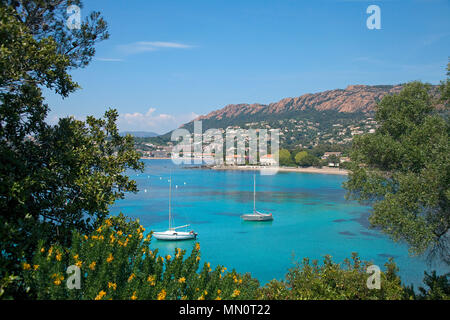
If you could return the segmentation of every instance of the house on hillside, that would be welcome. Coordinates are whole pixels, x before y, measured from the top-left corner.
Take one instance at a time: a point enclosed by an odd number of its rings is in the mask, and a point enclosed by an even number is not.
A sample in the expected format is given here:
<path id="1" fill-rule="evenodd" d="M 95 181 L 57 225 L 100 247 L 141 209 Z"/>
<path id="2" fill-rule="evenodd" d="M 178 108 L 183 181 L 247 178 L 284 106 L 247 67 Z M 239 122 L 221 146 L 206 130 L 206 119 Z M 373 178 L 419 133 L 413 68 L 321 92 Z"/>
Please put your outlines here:
<path id="1" fill-rule="evenodd" d="M 343 152 L 325 152 L 323 156 L 320 158 L 323 160 L 328 159 L 329 156 L 334 155 L 337 157 L 341 157 L 342 153 Z"/>

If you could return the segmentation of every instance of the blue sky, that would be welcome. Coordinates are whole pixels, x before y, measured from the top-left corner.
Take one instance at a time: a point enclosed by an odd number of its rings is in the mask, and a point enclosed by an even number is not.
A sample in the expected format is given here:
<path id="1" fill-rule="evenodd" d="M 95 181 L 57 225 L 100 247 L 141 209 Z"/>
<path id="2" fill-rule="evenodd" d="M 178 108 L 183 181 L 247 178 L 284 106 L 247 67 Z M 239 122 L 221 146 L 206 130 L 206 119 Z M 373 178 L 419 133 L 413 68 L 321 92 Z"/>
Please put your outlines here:
<path id="1" fill-rule="evenodd" d="M 73 77 L 83 88 L 64 100 L 49 92 L 44 93 L 52 110 L 47 120 L 54 123 L 58 117 L 71 115 L 81 119 L 88 115 L 101 116 L 108 106 L 118 109 L 120 115 L 119 124 L 120 130 L 143 130 L 164 133 L 200 115 L 233 103 L 271 103 L 287 97 L 344 87 L 351 84 L 394 84 L 417 80 L 436 84 L 445 77 L 445 69 L 450 53 L 450 0 L 401 0 L 379 1 L 347 0 L 271 0 L 226 0 L 159 0 L 97 0 L 85 1 L 82 16 L 93 10 L 101 11 L 109 25 L 110 39 L 98 44 L 96 57 L 88 67 L 72 72 Z M 368 15 L 365 10 L 372 3 L 381 8 L 381 30 L 370 30 L 365 26 Z"/>

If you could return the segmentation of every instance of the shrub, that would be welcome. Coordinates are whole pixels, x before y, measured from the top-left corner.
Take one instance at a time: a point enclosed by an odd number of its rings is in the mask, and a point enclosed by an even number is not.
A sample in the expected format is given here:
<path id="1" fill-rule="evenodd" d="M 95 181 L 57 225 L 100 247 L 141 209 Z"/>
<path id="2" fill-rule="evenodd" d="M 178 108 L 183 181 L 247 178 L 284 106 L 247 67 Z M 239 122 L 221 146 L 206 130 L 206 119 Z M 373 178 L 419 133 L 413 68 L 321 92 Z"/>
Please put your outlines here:
<path id="1" fill-rule="evenodd" d="M 345 259 L 343 265 L 339 264 L 333 262 L 330 256 L 326 255 L 321 266 L 316 259 L 311 262 L 306 257 L 301 264 L 297 263 L 295 267 L 289 270 L 284 281 L 273 280 L 264 286 L 260 291 L 260 298 L 265 299 L 287 299 L 291 300 L 316 299 L 322 299 L 344 300 L 359 299 L 370 300 L 374 299 L 393 300 L 405 298 L 404 289 L 401 284 L 400 278 L 395 274 L 398 270 L 394 262 L 390 259 L 385 265 L 387 270 L 381 273 L 380 277 L 381 283 L 381 289 L 369 289 L 366 284 L 369 274 L 365 272 L 370 263 L 361 261 L 355 252 L 350 259 Z"/>
<path id="2" fill-rule="evenodd" d="M 127 220 L 122 214 L 117 217 L 110 217 L 95 231 L 88 235 L 74 234 L 71 248 L 65 248 L 57 244 L 47 248 L 40 244 L 31 262 L 23 262 L 23 277 L 34 298 L 39 299 L 187 299 L 254 299 L 259 283 L 247 274 L 241 275 L 234 271 L 228 272 L 221 266 L 211 269 L 210 263 L 204 263 L 200 271 L 200 246 L 197 242 L 190 255 L 186 256 L 186 250 L 176 249 L 173 255 L 159 256 L 157 250 L 152 251 L 150 247 L 151 233 L 144 237 L 144 229 L 137 221 Z M 66 283 L 71 275 L 65 272 L 70 265 L 76 265 L 81 269 L 80 289 L 68 289 Z"/>

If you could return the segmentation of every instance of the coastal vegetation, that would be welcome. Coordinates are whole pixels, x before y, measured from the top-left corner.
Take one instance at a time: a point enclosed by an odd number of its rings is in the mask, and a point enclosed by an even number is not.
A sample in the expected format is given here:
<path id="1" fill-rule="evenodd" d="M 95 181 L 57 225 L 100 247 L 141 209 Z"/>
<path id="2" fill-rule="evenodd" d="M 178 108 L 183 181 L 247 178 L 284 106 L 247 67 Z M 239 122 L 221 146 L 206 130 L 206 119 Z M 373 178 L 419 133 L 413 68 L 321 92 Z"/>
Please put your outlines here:
<path id="1" fill-rule="evenodd" d="M 280 299 L 284 300 L 313 299 L 354 299 L 387 300 L 410 299 L 450 299 L 450 285 L 446 277 L 425 274 L 426 288 L 420 288 L 418 293 L 411 287 L 404 286 L 397 274 L 398 268 L 391 258 L 385 265 L 385 270 L 380 273 L 380 289 L 369 289 L 367 285 L 368 277 L 367 268 L 372 263 L 360 260 L 356 253 L 341 263 L 335 263 L 330 256 L 325 256 L 322 264 L 316 260 L 310 261 L 306 258 L 289 270 L 284 281 L 274 280 L 261 287 L 257 279 L 252 278 L 250 274 L 240 274 L 223 266 L 217 266 L 213 269 L 209 262 L 200 263 L 200 246 L 197 242 L 188 255 L 185 250 L 175 249 L 172 255 L 160 256 L 157 250 L 151 251 L 151 232 L 144 236 L 145 230 L 136 220 L 127 219 L 123 214 L 115 217 L 110 217 L 94 231 L 87 235 L 74 232 L 71 247 L 65 247 L 57 243 L 47 246 L 43 241 L 39 242 L 32 260 L 23 262 L 21 276 L 30 298 L 37 299 L 80 299 L 107 300 L 114 299 L 137 300 L 149 299 L 160 300 L 172 299 L 185 300 L 197 300 Z M 79 267 L 78 280 L 75 275 L 74 266 Z"/>
<path id="2" fill-rule="evenodd" d="M 44 88 L 66 98 L 80 87 L 72 78 L 69 71 L 87 66 L 95 53 L 95 44 L 108 38 L 107 25 L 98 12 L 90 13 L 77 31 L 65 28 L 68 4 L 82 5 L 81 1 L 58 0 L 54 1 L 37 0 L 23 1 L 0 0 L 0 154 L 0 299 L 303 299 L 406 299 L 417 298 L 450 299 L 448 275 L 425 274 L 426 287 L 417 292 L 401 283 L 394 262 L 389 260 L 382 275 L 382 290 L 368 290 L 366 268 L 371 262 L 362 262 L 356 255 L 340 264 L 328 257 L 321 263 L 305 260 L 291 269 L 283 281 L 274 280 L 263 287 L 250 274 L 240 274 L 223 266 L 212 267 L 208 262 L 200 262 L 200 245 L 196 244 L 190 253 L 176 249 L 172 255 L 163 257 L 151 248 L 151 235 L 136 221 L 123 216 L 109 217 L 109 207 L 128 192 L 137 192 L 137 185 L 125 173 L 128 169 L 140 171 L 143 167 L 132 137 L 120 135 L 116 125 L 118 114 L 114 109 L 107 110 L 103 118 L 87 117 L 86 122 L 64 117 L 55 125 L 47 124 L 46 118 L 50 110 L 43 97 Z M 405 240 L 418 252 L 442 243 L 448 229 L 448 120 L 435 115 L 428 105 L 430 101 L 425 84 L 413 83 L 397 96 L 383 99 L 378 117 L 382 128 L 377 134 L 362 138 L 354 144 L 362 149 L 354 151 L 355 166 L 347 187 L 362 200 L 375 199 L 373 223 L 379 225 L 395 238 Z M 283 151 L 283 157 L 290 163 L 303 163 L 308 156 L 319 157 L 312 148 L 308 153 Z M 67 283 L 77 287 L 76 270 L 80 270 L 79 289 L 68 289 Z M 448 82 L 441 96 L 448 95 Z M 396 110 L 391 107 L 398 103 L 404 107 Z"/>
<path id="3" fill-rule="evenodd" d="M 8 286 L 9 294 L 21 298 L 27 290 L 17 278 L 24 259 L 31 259 L 39 241 L 48 245 L 54 243 L 70 247 L 73 231 L 88 232 L 93 230 L 103 221 L 111 204 L 127 192 L 137 191 L 135 182 L 122 173 L 127 169 L 141 170 L 142 166 L 130 136 L 120 137 L 116 126 L 117 112 L 112 109 L 106 112 L 103 120 L 88 116 L 85 122 L 70 117 L 60 119 L 56 125 L 50 125 L 45 121 L 50 109 L 44 102 L 42 93 L 44 88 L 65 97 L 77 90 L 80 86 L 73 81 L 69 71 L 89 64 L 95 52 L 95 43 L 108 38 L 107 25 L 98 12 L 91 13 L 82 24 L 80 30 L 70 30 L 66 26 L 68 4 L 81 5 L 80 1 L 0 1 L 0 67 L 2 71 L 0 77 L 0 206 L 0 277 L 2 283 L 15 283 Z"/>
<path id="4" fill-rule="evenodd" d="M 435 255 L 450 264 L 449 236 L 450 220 L 450 125 L 448 117 L 448 87 L 449 83 L 448 79 L 442 86 L 443 95 L 438 101 L 429 94 L 430 86 L 419 82 L 408 83 L 399 94 L 385 97 L 377 106 L 376 119 L 380 126 L 375 133 L 355 137 L 350 156 L 352 160 L 348 180 L 344 185 L 347 190 L 349 198 L 372 204 L 373 210 L 369 220 L 373 226 L 378 227 L 396 241 L 404 241 L 409 245 L 411 254 L 422 254 L 427 253 L 431 256 Z"/>

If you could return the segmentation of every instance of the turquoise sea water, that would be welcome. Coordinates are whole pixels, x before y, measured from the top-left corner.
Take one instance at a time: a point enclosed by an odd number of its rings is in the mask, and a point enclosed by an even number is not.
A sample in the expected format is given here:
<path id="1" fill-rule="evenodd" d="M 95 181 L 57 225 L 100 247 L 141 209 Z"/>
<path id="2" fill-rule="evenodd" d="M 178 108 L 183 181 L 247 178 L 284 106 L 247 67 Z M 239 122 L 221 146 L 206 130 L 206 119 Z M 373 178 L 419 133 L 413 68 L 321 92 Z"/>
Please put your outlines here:
<path id="1" fill-rule="evenodd" d="M 274 278 L 282 279 L 289 268 L 304 257 L 321 260 L 326 253 L 332 255 L 334 261 L 340 262 L 356 251 L 362 259 L 372 261 L 384 270 L 384 263 L 393 256 L 400 269 L 400 275 L 404 283 L 421 284 L 424 270 L 435 269 L 440 273 L 450 271 L 442 264 L 428 265 L 422 257 L 409 257 L 406 245 L 395 243 L 376 230 L 369 229 L 367 218 L 371 208 L 344 199 L 345 191 L 341 186 L 346 176 L 300 173 L 281 173 L 271 176 L 256 175 L 256 195 L 257 209 L 264 212 L 269 211 L 274 215 L 274 222 L 245 222 L 240 220 L 240 214 L 252 212 L 253 206 L 253 171 L 222 171 L 176 167 L 170 160 L 145 160 L 145 173 L 129 172 L 131 178 L 137 181 L 140 192 L 136 194 L 128 194 L 125 199 L 118 201 L 111 210 L 112 214 L 123 213 L 128 216 L 138 218 L 147 231 L 165 231 L 168 226 L 169 175 L 172 174 L 172 208 L 176 225 L 190 224 L 199 235 L 202 261 L 207 261 L 214 265 L 224 265 L 230 270 L 234 268 L 239 272 L 249 272 L 263 284 Z M 172 254 L 176 246 L 191 251 L 194 241 L 165 242 L 153 239 L 151 247 L 159 249 L 161 254 Z"/>

